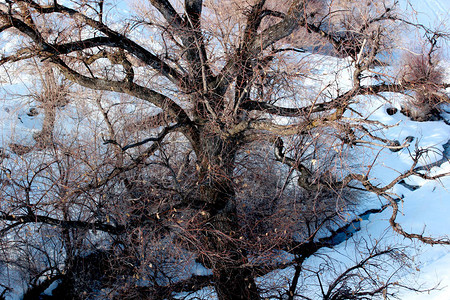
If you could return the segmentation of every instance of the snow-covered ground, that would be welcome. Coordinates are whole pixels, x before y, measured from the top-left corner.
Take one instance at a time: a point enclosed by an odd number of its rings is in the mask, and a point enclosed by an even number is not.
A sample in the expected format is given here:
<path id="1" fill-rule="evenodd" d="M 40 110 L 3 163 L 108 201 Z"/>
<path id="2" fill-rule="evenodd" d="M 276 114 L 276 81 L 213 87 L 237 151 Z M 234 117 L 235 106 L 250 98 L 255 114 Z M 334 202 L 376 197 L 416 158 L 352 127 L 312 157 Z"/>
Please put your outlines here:
<path id="1" fill-rule="evenodd" d="M 417 293 L 413 291 L 404 291 L 399 295 L 399 299 L 430 299 L 441 300 L 450 299 L 450 247 L 437 245 L 433 246 L 423 244 L 405 239 L 393 232 L 388 223 L 392 210 L 388 209 L 381 213 L 370 216 L 369 220 L 363 222 L 362 229 L 352 238 L 355 242 L 368 237 L 398 246 L 403 245 L 407 246 L 414 245 L 417 250 L 414 262 L 415 273 L 402 276 L 404 281 L 419 289 L 431 288 L 438 285 L 438 289 L 425 293 Z M 406 181 L 410 184 L 420 186 L 417 190 L 411 191 L 400 185 L 396 185 L 392 192 L 404 197 L 401 206 L 401 212 L 397 220 L 407 232 L 422 233 L 426 236 L 438 237 L 450 236 L 450 177 L 445 177 L 436 181 L 429 181 L 413 176 Z M 430 146 L 442 151 L 442 145 L 450 140 L 450 126 L 445 125 L 443 121 L 421 123 L 413 122 L 398 113 L 393 116 L 388 116 L 383 109 L 379 109 L 373 116 L 383 122 L 392 123 L 400 121 L 400 125 L 389 130 L 388 136 L 399 140 L 410 135 L 415 136 L 422 146 Z M 403 0 L 403 5 L 408 6 L 409 11 L 415 10 L 418 23 L 444 31 L 450 29 L 450 0 L 410 0 L 408 5 Z M 407 151 L 403 150 L 397 153 L 391 153 L 385 152 L 386 165 L 395 166 L 405 169 L 400 166 L 409 160 Z M 345 253 L 350 257 L 354 257 L 355 243 L 351 241 L 337 246 L 334 253 Z M 434 175 L 450 172 L 450 163 L 446 162 L 439 168 L 435 167 L 430 171 Z M 374 177 L 388 179 L 390 171 L 385 168 L 375 170 Z M 429 157 L 427 164 L 441 158 L 439 157 Z M 449 49 L 443 48 L 443 53 L 447 55 Z"/>

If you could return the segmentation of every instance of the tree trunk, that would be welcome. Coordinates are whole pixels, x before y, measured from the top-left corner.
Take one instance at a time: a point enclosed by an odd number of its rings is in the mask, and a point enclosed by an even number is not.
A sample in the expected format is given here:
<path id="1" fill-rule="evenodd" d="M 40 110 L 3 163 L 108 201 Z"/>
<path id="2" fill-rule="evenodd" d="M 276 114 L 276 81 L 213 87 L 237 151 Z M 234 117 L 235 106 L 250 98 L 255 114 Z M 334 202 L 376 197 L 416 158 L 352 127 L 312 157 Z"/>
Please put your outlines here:
<path id="1" fill-rule="evenodd" d="M 260 299 L 259 294 L 252 271 L 248 266 L 243 267 L 248 261 L 245 249 L 241 249 L 239 241 L 240 228 L 237 216 L 235 202 L 235 193 L 232 180 L 233 176 L 235 156 L 238 145 L 236 141 L 225 140 L 218 136 L 214 136 L 210 134 L 204 134 L 202 144 L 204 152 L 201 161 L 201 169 L 199 178 L 201 202 L 204 202 L 209 217 L 206 223 L 209 228 L 204 228 L 207 252 L 214 253 L 213 257 L 206 258 L 207 263 L 213 271 L 214 285 L 219 300 L 248 299 Z"/>
<path id="2" fill-rule="evenodd" d="M 260 299 L 259 293 L 254 278 L 254 272 L 248 265 L 247 252 L 245 248 L 240 247 L 239 233 L 240 229 L 234 204 L 229 204 L 227 209 L 224 209 L 222 212 L 211 218 L 209 223 L 222 234 L 226 235 L 226 237 L 214 233 L 210 235 L 207 233 L 209 243 L 208 244 L 209 251 L 212 251 L 218 255 L 212 259 L 212 267 L 214 279 L 214 286 L 219 300 L 246 299 Z"/>
<path id="3" fill-rule="evenodd" d="M 238 234 L 240 229 L 237 221 L 237 217 L 235 209 L 231 209 L 221 213 L 212 218 L 210 223 L 214 228 L 219 230 L 221 234 L 225 234 L 226 238 L 216 234 L 209 235 L 208 242 L 208 250 L 213 251 L 218 255 L 212 261 L 212 267 L 214 279 L 214 286 L 219 300 L 247 299 L 260 299 L 259 293 L 254 278 L 254 273 L 248 265 L 248 260 L 246 250 L 240 247 Z"/>
<path id="4" fill-rule="evenodd" d="M 220 269 L 220 270 L 213 270 L 214 280 L 214 286 L 219 300 L 251 299 L 255 299 L 259 300 L 260 296 L 252 273 L 248 268 L 236 267 L 229 266 Z"/>

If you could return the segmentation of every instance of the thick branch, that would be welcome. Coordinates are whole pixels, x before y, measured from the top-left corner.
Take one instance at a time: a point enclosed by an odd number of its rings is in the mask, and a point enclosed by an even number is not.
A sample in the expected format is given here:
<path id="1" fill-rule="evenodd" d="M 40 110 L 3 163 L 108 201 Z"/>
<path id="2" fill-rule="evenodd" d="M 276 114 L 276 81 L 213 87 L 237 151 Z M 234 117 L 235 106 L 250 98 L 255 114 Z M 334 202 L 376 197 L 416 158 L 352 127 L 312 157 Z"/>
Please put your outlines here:
<path id="1" fill-rule="evenodd" d="M 222 69 L 216 80 L 217 90 L 218 94 L 223 95 L 234 77 L 235 73 L 239 71 L 240 65 L 238 62 L 242 60 L 242 55 L 241 50 L 245 48 L 245 57 L 255 57 L 265 49 L 276 42 L 289 35 L 296 29 L 298 28 L 304 16 L 304 0 L 295 0 L 289 9 L 287 14 L 283 16 L 283 20 L 269 27 L 258 34 L 256 29 L 258 29 L 260 23 L 263 15 L 265 14 L 262 8 L 265 2 L 262 0 L 252 8 L 255 13 L 257 12 L 255 20 L 255 15 L 250 14 L 248 19 L 250 23 L 248 23 L 244 35 L 243 42 L 245 47 L 241 46 L 239 51 L 227 61 L 226 65 Z"/>
<path id="2" fill-rule="evenodd" d="M 49 44 L 44 41 L 38 32 L 18 19 L 1 11 L 0 13 L 4 26 L 10 24 L 31 38 L 42 50 L 47 51 L 55 55 L 66 54 L 74 51 L 78 51 L 92 47 L 103 45 L 122 48 L 138 58 L 156 70 L 160 72 L 170 80 L 177 84 L 181 84 L 183 76 L 153 54 L 133 41 L 121 34 L 109 28 L 105 24 L 90 18 L 75 10 L 56 3 L 50 6 L 42 6 L 34 1 L 26 1 L 26 3 L 42 14 L 57 13 L 65 14 L 76 20 L 80 20 L 95 29 L 96 29 L 107 36 L 88 39 L 82 41 L 69 43 L 58 46 Z"/>
<path id="3" fill-rule="evenodd" d="M 50 60 L 57 65 L 65 77 L 85 87 L 97 90 L 105 90 L 128 94 L 128 95 L 150 102 L 168 113 L 168 115 L 179 122 L 179 123 L 190 124 L 191 122 L 185 111 L 177 104 L 172 100 L 164 95 L 161 94 L 150 89 L 129 81 L 115 81 L 89 77 L 83 75 L 68 67 L 61 59 L 54 57 L 50 57 Z"/>
<path id="4" fill-rule="evenodd" d="M 183 21 L 179 15 L 175 10 L 169 1 L 165 0 L 150 0 L 151 4 L 162 14 L 168 23 L 178 29 L 181 29 L 183 25 Z"/>
<path id="5" fill-rule="evenodd" d="M 333 100 L 334 101 L 325 102 L 297 108 L 292 108 L 280 107 L 266 102 L 258 101 L 247 101 L 242 104 L 241 108 L 248 111 L 260 111 L 271 114 L 281 116 L 292 117 L 296 117 L 303 116 L 307 114 L 321 112 L 325 111 L 330 110 L 336 107 L 337 101 Z"/>
<path id="6" fill-rule="evenodd" d="M 382 194 L 383 197 L 389 200 L 393 210 L 391 217 L 389 220 L 390 224 L 394 231 L 409 239 L 417 239 L 426 244 L 434 245 L 438 244 L 445 245 L 450 245 L 450 240 L 448 237 L 439 239 L 425 236 L 422 234 L 409 233 L 404 230 L 400 224 L 396 222 L 396 218 L 399 210 L 397 202 L 390 196 L 386 194 Z"/>
<path id="7" fill-rule="evenodd" d="M 200 28 L 200 19 L 202 11 L 203 4 L 203 0 L 185 0 L 185 8 L 187 17 L 195 30 L 199 30 Z"/>
<path id="8" fill-rule="evenodd" d="M 91 230 L 97 230 L 105 232 L 116 235 L 122 233 L 125 227 L 119 225 L 115 226 L 110 225 L 99 222 L 75 221 L 60 220 L 46 216 L 36 215 L 34 214 L 30 215 L 30 214 L 18 216 L 19 215 L 2 214 L 0 216 L 0 220 L 15 222 L 12 225 L 15 227 L 21 225 L 29 223 L 41 223 L 59 227 L 64 228 L 73 228 Z M 7 232 L 4 229 L 0 231 L 3 234 Z M 12 226 L 6 228 L 11 230 Z"/>
<path id="9" fill-rule="evenodd" d="M 263 31 L 259 34 L 252 38 L 249 42 L 250 47 L 249 48 L 250 51 L 255 54 L 265 49 L 276 42 L 289 35 L 297 29 L 303 21 L 305 16 L 304 13 L 304 0 L 295 0 L 289 9 L 288 13 L 284 16 L 283 20 L 276 24 L 271 26 Z"/>

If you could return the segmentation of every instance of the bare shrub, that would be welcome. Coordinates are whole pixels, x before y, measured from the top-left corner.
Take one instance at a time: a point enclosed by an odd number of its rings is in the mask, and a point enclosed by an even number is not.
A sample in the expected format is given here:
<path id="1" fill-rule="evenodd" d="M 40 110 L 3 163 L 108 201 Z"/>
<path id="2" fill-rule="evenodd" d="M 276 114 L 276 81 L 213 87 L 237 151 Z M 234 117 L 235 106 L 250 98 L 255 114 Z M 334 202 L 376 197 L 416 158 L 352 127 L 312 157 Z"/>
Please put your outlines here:
<path id="1" fill-rule="evenodd" d="M 430 56 L 431 54 L 422 53 L 418 54 L 408 53 L 404 56 L 401 79 L 402 83 L 410 84 L 414 86 L 414 92 L 404 111 L 414 119 L 417 120 L 428 120 L 439 115 L 439 105 L 443 103 L 450 103 L 448 96 L 440 91 L 440 86 L 442 85 L 445 73 L 444 72 L 444 68 L 440 66 L 438 58 L 436 55 Z"/>

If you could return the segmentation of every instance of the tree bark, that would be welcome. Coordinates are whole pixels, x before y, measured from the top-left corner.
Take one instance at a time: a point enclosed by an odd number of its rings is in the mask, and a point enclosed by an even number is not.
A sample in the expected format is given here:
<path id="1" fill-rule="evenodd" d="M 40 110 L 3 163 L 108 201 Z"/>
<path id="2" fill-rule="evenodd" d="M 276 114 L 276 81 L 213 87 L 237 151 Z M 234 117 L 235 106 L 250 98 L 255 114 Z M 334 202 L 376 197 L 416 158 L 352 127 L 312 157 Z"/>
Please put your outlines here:
<path id="1" fill-rule="evenodd" d="M 239 143 L 235 140 L 228 140 L 212 133 L 208 130 L 201 133 L 203 151 L 200 163 L 201 167 L 199 179 L 200 189 L 200 199 L 205 205 L 209 218 L 205 225 L 204 232 L 206 243 L 207 252 L 214 253 L 214 257 L 205 258 L 212 270 L 214 279 L 214 286 L 219 300 L 246 299 L 261 299 L 255 282 L 252 270 L 248 267 L 244 267 L 248 261 L 246 252 L 239 244 L 239 234 L 240 230 L 235 203 L 235 193 L 232 180 L 233 176 L 235 156 Z"/>
<path id="2" fill-rule="evenodd" d="M 257 300 L 261 299 L 252 273 L 248 268 L 233 267 L 229 266 L 219 270 L 215 270 L 213 273 L 215 285 L 214 285 L 217 295 L 220 300 L 253 299 Z"/>

